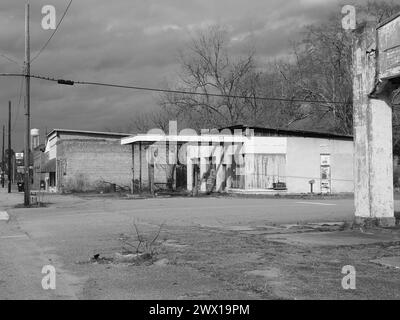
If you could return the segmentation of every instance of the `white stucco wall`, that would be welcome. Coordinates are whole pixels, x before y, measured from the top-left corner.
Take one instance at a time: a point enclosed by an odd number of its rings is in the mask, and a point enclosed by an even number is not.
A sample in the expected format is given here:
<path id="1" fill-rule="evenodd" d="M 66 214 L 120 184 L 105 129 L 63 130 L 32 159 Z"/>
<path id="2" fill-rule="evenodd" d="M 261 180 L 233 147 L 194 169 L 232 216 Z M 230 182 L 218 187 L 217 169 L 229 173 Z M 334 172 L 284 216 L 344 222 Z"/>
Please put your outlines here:
<path id="1" fill-rule="evenodd" d="M 310 191 L 309 180 L 315 179 L 313 191 L 317 193 L 321 192 L 321 183 L 320 160 L 321 154 L 330 154 L 331 176 L 331 193 L 353 192 L 354 188 L 353 177 L 353 141 L 321 139 L 316 138 L 288 137 L 287 146 L 286 167 L 288 193 L 304 193 Z"/>
<path id="2" fill-rule="evenodd" d="M 331 193 L 353 192 L 354 188 L 353 175 L 353 141 L 315 138 L 291 137 L 254 137 L 245 141 L 241 152 L 246 155 L 246 161 L 254 161 L 253 155 L 284 155 L 286 164 L 282 174 L 286 176 L 280 180 L 287 183 L 288 193 L 308 193 L 310 190 L 309 180 L 316 180 L 312 191 L 316 193 L 321 193 L 321 154 L 330 154 L 331 184 Z M 192 146 L 188 148 L 188 170 L 187 179 L 188 189 L 191 190 L 192 182 L 192 162 L 193 158 L 198 158 L 202 159 L 210 157 L 214 151 L 218 163 L 221 158 L 220 153 L 223 149 L 223 147 L 214 148 L 209 146 Z M 247 191 L 252 176 L 255 173 L 251 171 L 254 166 L 248 163 L 245 167 L 245 174 L 249 183 L 245 183 Z M 229 155 L 233 155 L 233 149 L 229 148 L 224 151 Z M 200 170 L 202 174 L 205 167 L 200 165 Z M 221 174 L 218 180 L 226 178 Z M 217 168 L 223 169 L 217 165 Z"/>

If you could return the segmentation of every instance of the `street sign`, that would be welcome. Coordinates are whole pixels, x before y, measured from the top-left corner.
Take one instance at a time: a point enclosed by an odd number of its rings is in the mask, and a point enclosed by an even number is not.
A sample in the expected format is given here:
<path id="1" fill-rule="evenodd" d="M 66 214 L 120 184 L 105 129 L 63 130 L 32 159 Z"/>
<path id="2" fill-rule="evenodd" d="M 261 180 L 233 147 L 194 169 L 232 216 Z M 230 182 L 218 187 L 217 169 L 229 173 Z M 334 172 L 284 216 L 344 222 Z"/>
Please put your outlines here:
<path id="1" fill-rule="evenodd" d="M 400 13 L 399 13 L 389 19 L 378 25 L 377 29 L 378 45 L 378 52 L 379 56 L 378 60 L 379 76 L 380 79 L 389 79 L 393 78 L 400 77 Z"/>

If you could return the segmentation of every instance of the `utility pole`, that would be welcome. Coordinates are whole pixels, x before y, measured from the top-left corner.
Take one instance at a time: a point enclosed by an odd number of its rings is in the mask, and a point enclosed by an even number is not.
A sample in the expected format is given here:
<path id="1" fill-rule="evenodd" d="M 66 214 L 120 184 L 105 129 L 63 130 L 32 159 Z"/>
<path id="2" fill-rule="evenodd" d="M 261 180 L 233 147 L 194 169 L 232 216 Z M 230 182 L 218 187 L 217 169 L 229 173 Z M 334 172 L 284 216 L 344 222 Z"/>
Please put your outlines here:
<path id="1" fill-rule="evenodd" d="M 9 109 L 8 128 L 8 148 L 9 152 L 8 159 L 8 193 L 11 193 L 12 179 L 12 156 L 11 149 L 12 151 L 11 144 L 11 101 L 9 101 Z"/>
<path id="2" fill-rule="evenodd" d="M 5 170 L 5 137 L 5 127 L 3 124 L 3 128 L 2 145 L 2 177 L 1 175 L 2 183 L 2 188 L 4 188 L 5 180 L 4 182 L 5 178 L 4 172 Z"/>
<path id="3" fill-rule="evenodd" d="M 30 163 L 30 46 L 29 13 L 29 2 L 25 6 L 25 70 L 25 83 L 26 81 L 25 90 L 25 108 L 26 124 L 25 141 L 24 164 L 24 205 L 29 207 L 30 203 L 30 169 L 29 171 Z"/>

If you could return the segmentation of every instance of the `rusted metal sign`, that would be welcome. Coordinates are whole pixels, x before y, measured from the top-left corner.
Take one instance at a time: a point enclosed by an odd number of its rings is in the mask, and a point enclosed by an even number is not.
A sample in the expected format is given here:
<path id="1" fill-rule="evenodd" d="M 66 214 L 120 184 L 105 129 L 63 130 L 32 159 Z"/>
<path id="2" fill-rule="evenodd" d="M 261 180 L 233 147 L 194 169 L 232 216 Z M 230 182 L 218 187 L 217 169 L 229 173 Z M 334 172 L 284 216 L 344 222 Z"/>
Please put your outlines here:
<path id="1" fill-rule="evenodd" d="M 378 58 L 379 74 L 380 79 L 388 79 L 398 77 L 400 77 L 400 13 L 378 25 L 377 29 L 379 60 Z"/>

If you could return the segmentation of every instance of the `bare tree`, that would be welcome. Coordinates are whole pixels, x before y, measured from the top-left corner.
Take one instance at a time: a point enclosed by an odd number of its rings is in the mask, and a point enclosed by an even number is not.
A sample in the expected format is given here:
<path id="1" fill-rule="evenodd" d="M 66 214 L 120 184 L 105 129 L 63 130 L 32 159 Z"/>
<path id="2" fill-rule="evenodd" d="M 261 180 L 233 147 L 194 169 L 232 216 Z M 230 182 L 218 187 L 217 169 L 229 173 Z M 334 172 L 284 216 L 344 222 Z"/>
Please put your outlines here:
<path id="1" fill-rule="evenodd" d="M 400 4 L 395 2 L 394 0 L 388 1 L 376 1 L 368 0 L 367 4 L 358 5 L 357 12 L 359 16 L 359 19 L 372 21 L 376 23 L 380 23 L 399 12 L 400 10 Z"/>
<path id="2" fill-rule="evenodd" d="M 269 71 L 255 71 L 250 73 L 243 84 L 242 95 L 248 97 L 243 101 L 246 105 L 245 111 L 248 113 L 246 115 L 247 123 L 256 126 L 263 126 L 285 128 L 296 122 L 304 119 L 308 117 L 309 109 L 309 105 L 294 102 L 293 100 L 297 98 L 292 86 L 288 86 L 274 63 L 269 63 L 265 69 Z M 258 99 L 257 97 L 285 98 L 289 101 L 278 100 Z"/>
<path id="3" fill-rule="evenodd" d="M 232 56 L 229 52 L 229 42 L 228 33 L 222 28 L 218 26 L 212 26 L 205 32 L 200 30 L 181 54 L 180 63 L 182 70 L 179 83 L 174 89 L 200 93 L 204 95 L 195 95 L 175 93 L 164 95 L 163 104 L 177 107 L 180 111 L 192 120 L 195 128 L 199 123 L 203 125 L 218 126 L 236 124 L 245 120 L 246 106 L 240 98 L 234 97 L 242 94 L 243 83 L 254 67 L 253 52 L 243 57 Z M 223 97 L 216 97 L 211 94 L 223 95 Z"/>
<path id="4" fill-rule="evenodd" d="M 313 129 L 317 129 L 319 123 L 332 131 L 345 134 L 352 134 L 353 127 L 352 122 L 352 35 L 341 28 L 340 17 L 333 14 L 327 21 L 318 25 L 307 26 L 301 40 L 293 45 L 293 62 L 280 62 L 277 66 L 287 86 L 291 87 L 297 99 L 310 99 L 322 101 L 322 103 L 312 105 L 309 112 L 302 115 L 313 120 L 309 122 Z M 358 6 L 357 11 L 358 23 L 368 20 L 379 23 L 400 11 L 400 5 L 393 2 L 381 1 L 369 1 L 365 4 Z"/>
<path id="5" fill-rule="evenodd" d="M 168 128 L 170 117 L 172 114 L 163 109 L 158 110 L 150 111 L 140 113 L 134 116 L 130 121 L 128 125 L 130 132 L 139 133 L 144 133 L 152 129 L 157 128 L 164 130 L 166 133 L 168 130 Z"/>
<path id="6" fill-rule="evenodd" d="M 337 19 L 332 18 L 329 22 L 319 26 L 310 26 L 306 28 L 302 41 L 294 44 L 293 49 L 294 62 L 280 63 L 277 66 L 283 78 L 286 82 L 287 86 L 292 87 L 297 99 L 312 100 L 322 101 L 322 103 L 312 105 L 309 113 L 304 116 L 309 117 L 319 115 L 314 119 L 317 121 L 325 120 L 324 123 L 329 123 L 332 131 L 348 134 L 352 134 L 352 77 L 351 68 L 352 64 L 351 49 L 351 39 L 349 34 L 345 33 L 337 22 Z"/>
<path id="7" fill-rule="evenodd" d="M 236 124 L 329 131 L 345 134 L 352 134 L 352 43 L 351 34 L 343 30 L 340 23 L 341 16 L 333 15 L 326 21 L 306 27 L 300 41 L 293 43 L 293 58 L 264 65 L 264 72 L 255 65 L 255 52 L 251 51 L 245 56 L 232 55 L 228 32 L 219 26 L 214 26 L 205 31 L 199 31 L 181 53 L 180 59 L 181 71 L 179 81 L 166 89 L 203 94 L 197 95 L 178 93 L 166 93 L 160 96 L 161 113 L 139 115 L 130 125 L 136 131 L 145 131 L 150 127 L 157 126 L 164 129 L 169 120 L 176 119 L 181 126 L 196 129 L 208 127 L 219 127 Z M 400 5 L 384 1 L 371 1 L 358 7 L 357 16 L 360 21 L 369 20 L 380 22 L 400 10 Z M 270 100 L 256 99 L 261 96 L 281 98 L 284 100 Z M 322 103 L 307 103 L 306 100 L 318 100 Z M 393 117 L 395 125 L 399 117 L 396 112 Z M 304 103 L 295 101 L 304 100 Z M 217 97 L 212 94 L 221 95 Z"/>
<path id="8" fill-rule="evenodd" d="M 164 130 L 164 132 L 168 132 L 169 121 L 173 119 L 176 114 L 171 110 L 166 110 L 163 108 L 153 110 L 144 112 L 138 112 L 125 123 L 124 124 L 110 127 L 105 127 L 105 131 L 117 132 L 125 132 L 134 134 L 137 133 L 145 133 L 152 129 L 156 129 L 155 128 Z"/>

